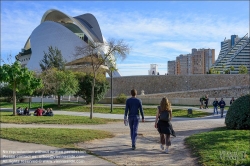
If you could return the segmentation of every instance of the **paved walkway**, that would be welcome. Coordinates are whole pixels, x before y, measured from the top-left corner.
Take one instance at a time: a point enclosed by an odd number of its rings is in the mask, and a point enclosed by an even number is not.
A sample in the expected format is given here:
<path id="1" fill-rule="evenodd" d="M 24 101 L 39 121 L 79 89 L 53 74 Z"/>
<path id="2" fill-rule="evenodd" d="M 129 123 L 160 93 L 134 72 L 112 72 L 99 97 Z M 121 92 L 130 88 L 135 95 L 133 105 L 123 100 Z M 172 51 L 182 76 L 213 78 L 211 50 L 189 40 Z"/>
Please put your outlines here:
<path id="1" fill-rule="evenodd" d="M 107 160 L 105 160 L 85 153 L 79 153 L 75 152 L 63 154 L 59 151 L 63 151 L 63 149 L 42 145 L 26 143 L 23 143 L 1 139 L 1 165 L 11 165 L 11 162 L 7 162 L 7 158 L 2 156 L 5 155 L 2 150 L 9 151 L 31 151 L 35 157 L 33 158 L 26 158 L 23 156 L 16 156 L 13 158 L 19 161 L 25 158 L 24 164 L 17 164 L 20 165 L 93 165 L 114 165 L 113 163 L 120 165 L 179 165 L 177 166 L 186 165 L 197 165 L 196 158 L 192 157 L 189 150 L 184 146 L 184 139 L 193 134 L 210 130 L 214 128 L 224 126 L 224 118 L 220 118 L 219 115 L 202 118 L 174 118 L 172 123 L 178 137 L 172 138 L 172 145 L 170 149 L 170 154 L 166 154 L 161 151 L 159 147 L 159 135 L 157 131 L 154 127 L 154 117 L 146 117 L 146 122 L 140 123 L 138 133 L 139 133 L 137 141 L 137 149 L 134 151 L 131 150 L 131 143 L 129 133 L 129 128 L 120 122 L 101 125 L 71 125 L 21 124 L 1 124 L 1 128 L 16 127 L 28 127 L 35 128 L 39 127 L 48 128 L 64 128 L 95 129 L 108 131 L 114 133 L 116 137 L 99 140 L 95 140 L 76 144 L 77 147 L 89 150 Z M 111 118 L 110 115 L 114 114 L 99 114 L 104 118 Z M 79 158 L 73 157 L 67 159 L 69 163 L 67 163 L 66 158 L 69 154 L 75 155 Z M 122 119 L 124 115 L 115 115 L 112 118 Z M 66 111 L 54 111 L 59 114 L 67 113 Z M 47 161 L 42 163 L 31 164 L 32 161 L 36 162 L 41 161 Z M 43 152 L 40 156 L 33 152 L 43 151 Z M 72 114 L 82 116 L 79 112 Z M 53 154 L 49 151 L 54 151 L 58 153 Z M 95 113 L 94 118 L 100 115 Z M 47 163 L 50 161 L 54 161 L 54 163 Z M 54 155 L 49 157 L 45 155 Z M 25 153 L 26 157 L 29 153 Z M 81 154 L 79 156 L 75 154 Z"/>

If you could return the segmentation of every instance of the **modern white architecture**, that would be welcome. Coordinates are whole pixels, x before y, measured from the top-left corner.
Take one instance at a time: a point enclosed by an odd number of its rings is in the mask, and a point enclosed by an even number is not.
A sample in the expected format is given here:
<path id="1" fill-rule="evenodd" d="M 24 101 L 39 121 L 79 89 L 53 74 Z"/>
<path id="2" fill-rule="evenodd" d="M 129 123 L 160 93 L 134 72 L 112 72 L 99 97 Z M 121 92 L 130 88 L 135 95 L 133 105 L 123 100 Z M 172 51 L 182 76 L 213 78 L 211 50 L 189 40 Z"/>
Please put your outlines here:
<path id="1" fill-rule="evenodd" d="M 93 42 L 97 42 L 104 43 L 105 41 L 98 23 L 96 19 L 93 15 L 88 13 L 74 17 L 72 17 L 58 10 L 53 9 L 46 11 L 41 20 L 41 23 L 33 31 L 24 46 L 23 50 L 16 57 L 22 64 L 32 70 L 39 71 L 40 69 L 39 63 L 42 59 L 44 55 L 44 52 L 48 52 L 48 46 L 56 47 L 60 50 L 64 59 L 69 63 L 78 60 L 74 55 L 76 46 L 85 46 L 89 43 Z M 107 61 L 106 64 L 108 66 L 116 66 L 116 62 L 114 61 Z M 115 71 L 112 76 L 120 76 L 119 72 Z M 105 50 L 101 50 L 101 54 L 105 52 Z"/>

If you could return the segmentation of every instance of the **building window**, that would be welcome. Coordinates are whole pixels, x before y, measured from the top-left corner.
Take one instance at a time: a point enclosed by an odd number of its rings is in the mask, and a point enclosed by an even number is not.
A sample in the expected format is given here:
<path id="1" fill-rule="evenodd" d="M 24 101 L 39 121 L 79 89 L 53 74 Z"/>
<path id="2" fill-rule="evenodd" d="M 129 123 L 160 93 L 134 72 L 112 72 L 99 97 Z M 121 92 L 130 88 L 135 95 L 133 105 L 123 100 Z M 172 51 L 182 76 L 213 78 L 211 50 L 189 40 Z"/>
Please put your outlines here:
<path id="1" fill-rule="evenodd" d="M 88 38 L 85 34 L 84 36 L 84 40 L 87 44 L 88 42 Z"/>

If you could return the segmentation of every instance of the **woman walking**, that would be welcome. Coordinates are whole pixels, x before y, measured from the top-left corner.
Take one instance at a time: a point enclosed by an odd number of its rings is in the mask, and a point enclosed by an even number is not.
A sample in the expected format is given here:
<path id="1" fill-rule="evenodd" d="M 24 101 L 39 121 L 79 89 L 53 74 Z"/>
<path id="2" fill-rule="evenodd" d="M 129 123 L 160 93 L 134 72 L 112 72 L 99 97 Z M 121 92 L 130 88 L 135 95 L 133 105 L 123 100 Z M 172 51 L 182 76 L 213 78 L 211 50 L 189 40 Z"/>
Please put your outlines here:
<path id="1" fill-rule="evenodd" d="M 158 106 L 158 108 L 155 121 L 155 128 L 158 128 L 158 131 L 160 135 L 160 143 L 161 141 L 160 147 L 163 151 L 164 149 L 164 145 L 166 145 L 165 152 L 168 153 L 169 151 L 169 146 L 171 146 L 170 135 L 176 136 L 171 123 L 170 122 L 172 118 L 172 113 L 171 104 L 167 98 L 165 97 L 163 97 L 161 101 L 160 106 Z"/>

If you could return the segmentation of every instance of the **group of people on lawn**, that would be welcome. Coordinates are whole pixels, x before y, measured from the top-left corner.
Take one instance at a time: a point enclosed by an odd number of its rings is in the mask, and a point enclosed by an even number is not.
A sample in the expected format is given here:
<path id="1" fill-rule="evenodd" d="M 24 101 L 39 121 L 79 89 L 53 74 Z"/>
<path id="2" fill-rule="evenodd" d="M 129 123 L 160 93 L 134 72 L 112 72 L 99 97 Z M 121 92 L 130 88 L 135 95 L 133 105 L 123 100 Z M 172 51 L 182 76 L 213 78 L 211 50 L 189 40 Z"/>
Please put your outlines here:
<path id="1" fill-rule="evenodd" d="M 41 108 L 37 108 L 34 112 L 34 116 L 53 116 L 53 112 L 52 108 L 47 108 L 46 112 L 45 110 Z M 27 106 L 23 111 L 21 107 L 18 107 L 16 111 L 18 115 L 30 116 L 31 114 Z"/>
<path id="2" fill-rule="evenodd" d="M 16 111 L 18 115 L 25 115 L 30 116 L 31 115 L 27 106 L 24 110 L 20 107 L 18 107 Z"/>

